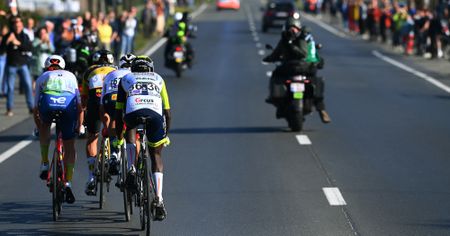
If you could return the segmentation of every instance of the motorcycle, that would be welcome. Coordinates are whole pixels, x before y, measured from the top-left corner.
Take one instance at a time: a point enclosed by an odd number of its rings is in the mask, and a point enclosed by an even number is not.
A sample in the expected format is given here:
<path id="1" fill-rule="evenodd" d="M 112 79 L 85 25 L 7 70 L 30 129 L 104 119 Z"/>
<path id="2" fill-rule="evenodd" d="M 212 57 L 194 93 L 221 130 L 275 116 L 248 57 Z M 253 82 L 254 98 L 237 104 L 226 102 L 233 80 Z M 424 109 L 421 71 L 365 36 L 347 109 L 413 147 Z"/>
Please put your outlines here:
<path id="1" fill-rule="evenodd" d="M 176 44 L 172 46 L 172 47 L 168 52 L 166 56 L 167 58 L 167 62 L 166 67 L 167 67 L 174 70 L 176 74 L 177 77 L 180 78 L 182 74 L 183 71 L 188 68 L 187 57 L 186 47 L 184 45 L 180 44 Z"/>
<path id="2" fill-rule="evenodd" d="M 303 124 L 305 120 L 305 116 L 311 114 L 314 100 L 314 93 L 315 85 L 314 81 L 315 77 L 311 76 L 312 64 L 301 61 L 293 61 L 292 63 L 299 65 L 303 68 L 300 73 L 290 76 L 279 76 L 272 72 L 270 94 L 271 100 L 267 102 L 272 103 L 277 109 L 276 116 L 277 119 L 285 118 L 290 129 L 295 132 L 300 132 L 303 128 Z M 279 62 L 275 62 L 277 68 L 284 65 Z M 266 49 L 273 50 L 272 45 L 266 45 Z M 318 50 L 322 45 L 317 45 Z"/>

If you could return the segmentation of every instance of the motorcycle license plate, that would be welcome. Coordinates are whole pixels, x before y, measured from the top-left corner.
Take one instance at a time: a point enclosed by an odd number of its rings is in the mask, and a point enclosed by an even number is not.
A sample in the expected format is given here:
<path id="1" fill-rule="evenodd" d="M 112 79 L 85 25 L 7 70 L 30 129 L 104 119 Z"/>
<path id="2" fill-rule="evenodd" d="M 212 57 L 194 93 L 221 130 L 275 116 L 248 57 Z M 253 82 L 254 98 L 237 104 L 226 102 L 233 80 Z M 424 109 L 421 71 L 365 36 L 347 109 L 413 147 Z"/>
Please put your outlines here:
<path id="1" fill-rule="evenodd" d="M 181 63 L 182 62 L 182 58 L 175 58 L 175 62 L 177 63 Z"/>
<path id="2" fill-rule="evenodd" d="M 291 83 L 290 86 L 291 92 L 295 93 L 296 92 L 301 92 L 305 91 L 305 85 L 302 83 Z"/>
<path id="3" fill-rule="evenodd" d="M 174 54 L 174 58 L 182 58 L 184 54 L 182 53 L 184 52 L 176 51 L 178 52 L 174 52 L 173 56 Z"/>

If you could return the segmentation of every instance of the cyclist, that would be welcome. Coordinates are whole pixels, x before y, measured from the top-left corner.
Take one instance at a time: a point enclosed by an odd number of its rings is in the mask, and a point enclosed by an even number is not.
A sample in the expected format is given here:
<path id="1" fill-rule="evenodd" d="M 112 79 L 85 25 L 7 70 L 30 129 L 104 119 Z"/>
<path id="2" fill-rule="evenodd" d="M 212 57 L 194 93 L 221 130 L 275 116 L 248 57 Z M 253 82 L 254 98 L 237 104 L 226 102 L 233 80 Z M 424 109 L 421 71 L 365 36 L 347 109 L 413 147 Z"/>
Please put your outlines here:
<path id="1" fill-rule="evenodd" d="M 116 104 L 116 133 L 123 144 L 123 121 L 125 121 L 127 127 L 126 134 L 126 149 L 128 160 L 127 187 L 132 191 L 136 191 L 137 186 L 136 179 L 136 173 L 134 163 L 137 155 L 135 142 L 137 121 L 141 117 L 146 117 L 150 119 L 146 132 L 152 164 L 153 179 L 156 184 L 156 220 L 165 220 L 166 212 L 163 202 L 162 192 L 163 186 L 163 164 L 161 156 L 161 152 L 164 145 L 168 145 L 170 142 L 167 136 L 167 131 L 169 130 L 171 117 L 169 100 L 166 88 L 165 83 L 161 76 L 154 72 L 153 60 L 146 56 L 140 56 L 133 60 L 131 68 L 131 73 L 125 76 L 119 83 L 118 96 Z M 125 110 L 125 114 L 122 120 L 123 110 Z"/>
<path id="2" fill-rule="evenodd" d="M 88 68 L 83 77 L 81 95 L 83 108 L 86 108 L 86 122 L 88 134 L 86 148 L 88 167 L 88 179 L 86 186 L 85 193 L 88 195 L 95 195 L 95 177 L 94 172 L 97 153 L 97 145 L 100 126 L 100 100 L 102 92 L 104 78 L 109 73 L 117 69 L 114 64 L 114 58 L 112 53 L 106 50 L 101 50 L 94 53 L 92 57 L 92 61 L 93 65 L 89 68 Z"/>
<path id="3" fill-rule="evenodd" d="M 111 152 L 111 156 L 109 166 L 109 171 L 111 175 L 117 175 L 119 171 L 119 165 L 117 151 L 118 141 L 115 132 L 115 106 L 117 98 L 118 85 L 120 81 L 126 74 L 130 73 L 131 63 L 136 56 L 132 54 L 126 54 L 120 58 L 119 63 L 119 70 L 114 70 L 107 74 L 104 80 L 101 98 L 100 101 L 100 107 L 101 115 L 104 127 L 107 127 L 107 132 L 111 138 L 110 141 L 111 146 L 110 148 Z"/>
<path id="4" fill-rule="evenodd" d="M 49 166 L 48 154 L 50 139 L 50 127 L 53 119 L 54 112 L 62 112 L 58 121 L 61 129 L 65 155 L 64 156 L 64 164 L 66 176 L 65 191 L 66 203 L 74 203 L 75 199 L 71 189 L 72 185 L 72 178 L 74 170 L 74 165 L 76 157 L 75 143 L 74 139 L 83 121 L 83 117 L 79 92 L 75 75 L 68 71 L 64 70 L 65 66 L 65 62 L 63 58 L 57 55 L 52 55 L 45 60 L 45 72 L 36 80 L 35 106 L 33 111 L 35 123 L 39 130 L 39 135 L 41 151 L 41 159 L 40 178 L 44 180 L 47 178 Z"/>

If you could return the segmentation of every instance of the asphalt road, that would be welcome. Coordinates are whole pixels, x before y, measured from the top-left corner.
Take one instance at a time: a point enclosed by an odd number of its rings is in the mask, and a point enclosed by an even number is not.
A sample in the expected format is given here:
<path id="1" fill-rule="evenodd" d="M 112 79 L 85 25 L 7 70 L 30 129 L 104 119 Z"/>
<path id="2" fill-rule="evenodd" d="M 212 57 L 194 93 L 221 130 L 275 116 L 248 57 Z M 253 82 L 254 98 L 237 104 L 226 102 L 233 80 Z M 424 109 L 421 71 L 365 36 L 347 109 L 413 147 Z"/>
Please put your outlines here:
<path id="1" fill-rule="evenodd" d="M 286 132 L 286 121 L 275 119 L 275 109 L 263 102 L 267 92 L 268 73 L 274 66 L 261 65 L 263 43 L 275 44 L 279 37 L 279 30 L 272 30 L 267 34 L 260 34 L 260 4 L 254 0 L 244 3 L 240 11 L 216 11 L 211 7 L 196 19 L 199 30 L 197 39 L 192 41 L 197 54 L 196 64 L 179 79 L 175 77 L 174 72 L 163 68 L 162 48 L 153 55 L 157 69 L 166 81 L 173 112 L 173 128 L 170 135 L 172 145 L 163 151 L 165 168 L 164 195 L 169 217 L 163 222 L 154 222 L 154 235 L 450 235 L 450 192 L 445 188 L 450 185 L 449 135 L 450 96 L 432 85 L 379 59 L 372 54 L 373 46 L 361 41 L 338 37 L 310 22 L 305 21 L 313 30 L 316 40 L 324 45 L 322 54 L 326 59 L 325 69 L 321 73 L 326 79 L 326 103 L 333 122 L 327 125 L 321 123 L 316 112 L 306 118 L 305 129 L 301 134 L 309 138 L 311 145 L 300 145 L 296 137 L 299 133 Z M 0 235 L 139 235 L 138 219 L 135 214 L 130 223 L 124 222 L 121 194 L 113 186 L 107 196 L 106 208 L 97 210 L 97 198 L 86 196 L 83 189 L 88 174 L 84 150 L 85 140 L 79 140 L 76 145 L 79 152 L 74 179 L 75 205 L 64 205 L 62 219 L 58 222 L 52 222 L 50 194 L 44 184 L 38 179 L 39 155 L 39 143 L 34 141 L 0 165 Z M 29 136 L 34 125 L 29 119 L 18 125 L 0 133 L 0 153 Z M 325 187 L 339 188 L 347 205 L 331 206 L 323 191 Z M 257 32 L 250 31 L 254 23 Z"/>

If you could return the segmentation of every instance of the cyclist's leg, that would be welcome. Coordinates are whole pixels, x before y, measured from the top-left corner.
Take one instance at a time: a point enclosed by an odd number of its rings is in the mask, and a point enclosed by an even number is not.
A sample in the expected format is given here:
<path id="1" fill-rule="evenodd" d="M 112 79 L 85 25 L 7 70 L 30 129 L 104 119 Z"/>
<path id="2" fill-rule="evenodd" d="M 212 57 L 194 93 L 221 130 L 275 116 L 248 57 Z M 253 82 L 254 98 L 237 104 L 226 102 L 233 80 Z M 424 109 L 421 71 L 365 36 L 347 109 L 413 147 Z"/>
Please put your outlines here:
<path id="1" fill-rule="evenodd" d="M 165 144 L 169 142 L 165 130 L 163 117 L 157 113 L 153 113 L 151 116 L 152 118 L 149 125 L 149 129 L 146 130 L 146 134 L 148 139 L 148 143 L 150 154 L 152 161 L 152 169 L 153 177 L 156 189 L 156 194 L 158 202 L 156 204 L 156 220 L 164 220 L 167 214 L 164 206 L 162 193 L 163 189 L 163 164 L 161 152 Z"/>
<path id="2" fill-rule="evenodd" d="M 50 130 L 52 119 L 50 112 L 52 110 L 49 106 L 49 98 L 47 94 L 43 94 L 40 98 L 39 107 L 38 112 L 41 125 L 38 127 L 39 131 L 39 135 L 41 155 L 40 178 L 44 180 L 48 177 L 47 176 L 49 165 L 49 161 L 48 157 L 50 140 Z"/>
<path id="3" fill-rule="evenodd" d="M 86 120 L 88 135 L 86 146 L 86 150 L 88 166 L 88 181 L 86 187 L 86 192 L 89 196 L 94 194 L 95 184 L 94 172 L 97 153 L 97 145 L 100 127 L 99 103 L 99 99 L 94 98 L 88 101 L 87 108 L 87 115 Z"/>

